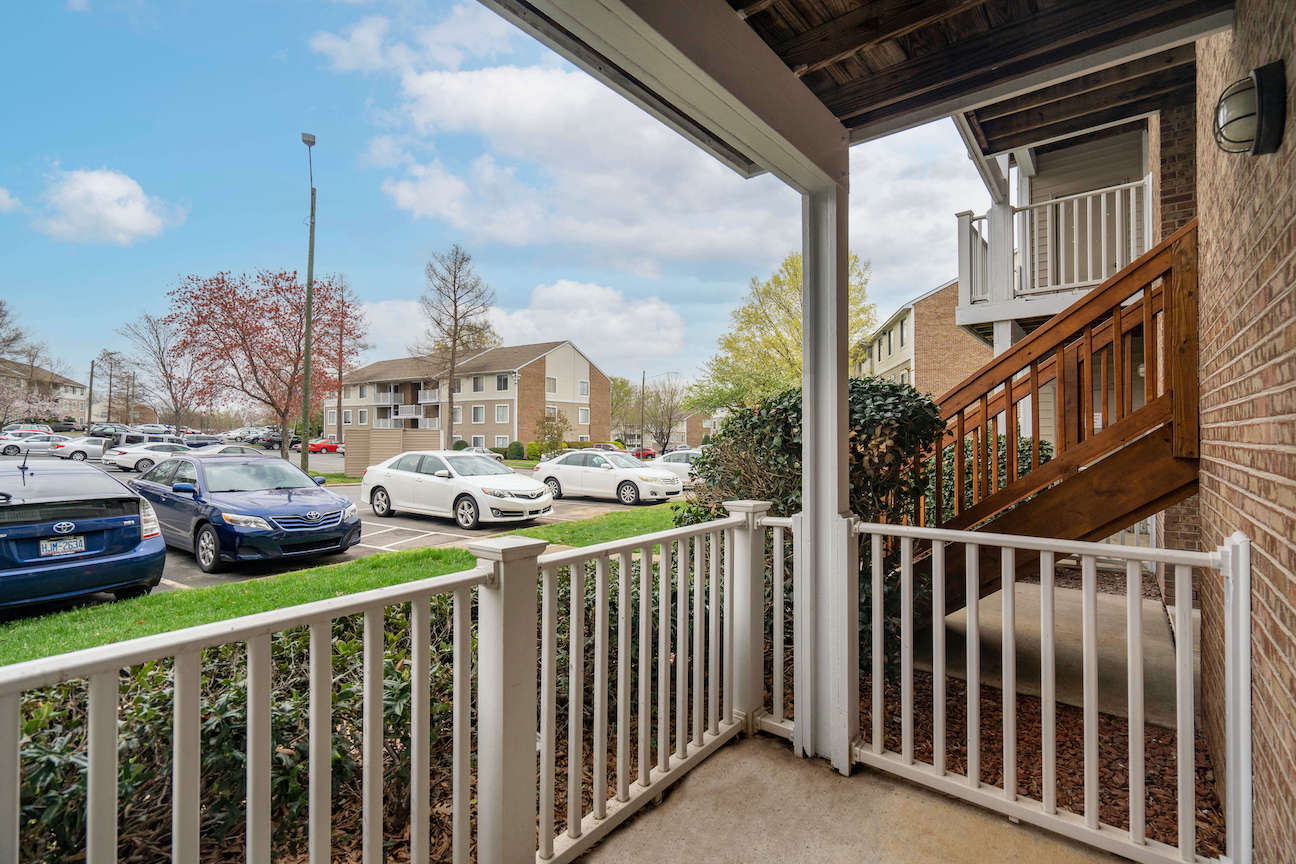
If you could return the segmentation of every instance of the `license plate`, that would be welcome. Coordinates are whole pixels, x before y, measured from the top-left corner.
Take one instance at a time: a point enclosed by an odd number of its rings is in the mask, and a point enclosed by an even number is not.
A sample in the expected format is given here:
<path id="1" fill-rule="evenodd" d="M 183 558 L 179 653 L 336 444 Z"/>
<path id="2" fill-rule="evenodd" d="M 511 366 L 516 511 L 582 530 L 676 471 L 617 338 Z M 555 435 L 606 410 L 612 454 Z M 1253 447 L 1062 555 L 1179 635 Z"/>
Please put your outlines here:
<path id="1" fill-rule="evenodd" d="M 84 536 L 72 536 L 60 538 L 44 539 L 39 540 L 39 553 L 41 557 L 63 555 L 84 552 L 86 548 Z"/>

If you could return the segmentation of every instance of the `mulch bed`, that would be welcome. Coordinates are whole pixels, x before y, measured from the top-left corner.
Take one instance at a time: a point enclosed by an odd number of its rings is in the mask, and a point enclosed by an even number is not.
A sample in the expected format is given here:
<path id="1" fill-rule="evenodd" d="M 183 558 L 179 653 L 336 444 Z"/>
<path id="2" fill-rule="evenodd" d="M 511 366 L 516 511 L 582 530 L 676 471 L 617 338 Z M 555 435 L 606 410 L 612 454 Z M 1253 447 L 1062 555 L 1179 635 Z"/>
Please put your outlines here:
<path id="1" fill-rule="evenodd" d="M 1097 592 L 1121 596 L 1126 596 L 1126 575 L 1123 568 L 1104 567 L 1100 565 L 1096 569 Z M 1078 590 L 1083 590 L 1082 572 L 1080 566 L 1066 563 L 1057 563 L 1055 567 L 1054 587 Z M 1162 601 L 1162 595 L 1154 573 L 1143 571 L 1142 594 L 1144 599 Z M 1026 584 L 1039 584 L 1039 572 L 1032 571 L 1025 574 L 1018 574 L 1016 582 Z"/>

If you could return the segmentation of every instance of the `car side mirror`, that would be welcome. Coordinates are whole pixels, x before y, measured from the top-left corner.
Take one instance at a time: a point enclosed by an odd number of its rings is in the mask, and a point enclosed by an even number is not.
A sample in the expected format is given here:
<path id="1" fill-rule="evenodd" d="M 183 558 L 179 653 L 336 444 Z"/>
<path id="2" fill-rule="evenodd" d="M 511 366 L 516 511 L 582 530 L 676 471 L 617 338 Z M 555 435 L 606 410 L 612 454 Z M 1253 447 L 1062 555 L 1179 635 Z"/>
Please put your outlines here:
<path id="1" fill-rule="evenodd" d="M 193 483 L 185 482 L 177 482 L 172 485 L 172 491 L 179 494 L 188 494 L 197 495 L 197 488 Z"/>
<path id="2" fill-rule="evenodd" d="M 605 462 L 600 465 L 600 469 L 612 470 L 614 466 L 609 463 Z"/>
<path id="3" fill-rule="evenodd" d="M 448 469 L 441 469 L 436 471 L 435 471 L 433 476 L 443 479 L 448 479 L 452 476 Z"/>
<path id="4" fill-rule="evenodd" d="M 325 485 L 327 479 L 323 476 L 314 476 L 313 479 L 316 485 L 321 486 Z"/>

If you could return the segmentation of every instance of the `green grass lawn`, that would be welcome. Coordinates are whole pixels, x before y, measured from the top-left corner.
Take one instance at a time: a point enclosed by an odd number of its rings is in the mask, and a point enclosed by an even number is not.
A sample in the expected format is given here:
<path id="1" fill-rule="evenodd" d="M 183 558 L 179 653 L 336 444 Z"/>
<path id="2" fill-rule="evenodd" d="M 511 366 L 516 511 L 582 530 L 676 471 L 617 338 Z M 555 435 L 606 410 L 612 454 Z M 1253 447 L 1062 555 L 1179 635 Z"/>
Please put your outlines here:
<path id="1" fill-rule="evenodd" d="M 362 478 L 349 476 L 339 472 L 325 473 L 310 471 L 311 477 L 316 477 L 323 476 L 326 480 L 326 485 L 359 484 Z"/>
<path id="2" fill-rule="evenodd" d="M 476 559 L 464 549 L 428 548 L 387 553 L 242 582 L 150 595 L 138 599 L 90 605 L 38 617 L 0 623 L 0 665 L 91 647 L 396 584 L 458 572 L 473 567 Z M 672 526 L 674 505 L 667 504 L 610 513 L 587 520 L 525 528 L 512 532 L 566 545 L 584 546 L 662 530 Z"/>
<path id="3" fill-rule="evenodd" d="M 535 460 L 517 459 L 505 459 L 503 464 L 510 467 L 529 469 L 533 468 L 539 463 Z"/>

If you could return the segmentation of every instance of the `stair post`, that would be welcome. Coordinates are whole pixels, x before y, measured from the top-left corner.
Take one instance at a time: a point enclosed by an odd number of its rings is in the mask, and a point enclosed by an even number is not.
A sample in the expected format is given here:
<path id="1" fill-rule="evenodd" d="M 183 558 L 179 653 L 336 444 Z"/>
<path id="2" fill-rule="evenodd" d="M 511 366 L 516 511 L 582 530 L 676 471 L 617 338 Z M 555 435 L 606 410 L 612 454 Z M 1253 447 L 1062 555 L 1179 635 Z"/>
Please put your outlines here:
<path id="1" fill-rule="evenodd" d="M 738 500 L 723 502 L 729 515 L 743 515 L 745 522 L 733 529 L 734 643 L 734 709 L 742 713 L 745 734 L 754 734 L 756 716 L 764 706 L 764 530 L 758 523 L 771 506 L 769 501 Z"/>

